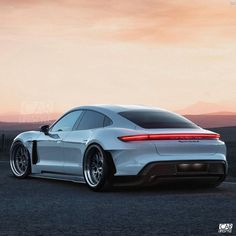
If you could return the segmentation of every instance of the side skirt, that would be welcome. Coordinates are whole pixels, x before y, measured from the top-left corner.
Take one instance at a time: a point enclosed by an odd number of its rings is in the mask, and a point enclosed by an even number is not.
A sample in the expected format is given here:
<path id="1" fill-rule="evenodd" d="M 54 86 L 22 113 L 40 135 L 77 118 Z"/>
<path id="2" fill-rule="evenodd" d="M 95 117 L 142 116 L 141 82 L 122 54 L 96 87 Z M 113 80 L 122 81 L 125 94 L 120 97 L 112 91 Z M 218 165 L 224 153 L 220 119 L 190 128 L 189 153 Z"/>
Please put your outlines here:
<path id="1" fill-rule="evenodd" d="M 29 176 L 35 178 L 48 179 L 57 180 L 73 182 L 78 183 L 85 183 L 84 178 L 81 176 L 67 175 L 65 174 L 51 173 L 46 172 L 39 174 L 32 174 Z"/>

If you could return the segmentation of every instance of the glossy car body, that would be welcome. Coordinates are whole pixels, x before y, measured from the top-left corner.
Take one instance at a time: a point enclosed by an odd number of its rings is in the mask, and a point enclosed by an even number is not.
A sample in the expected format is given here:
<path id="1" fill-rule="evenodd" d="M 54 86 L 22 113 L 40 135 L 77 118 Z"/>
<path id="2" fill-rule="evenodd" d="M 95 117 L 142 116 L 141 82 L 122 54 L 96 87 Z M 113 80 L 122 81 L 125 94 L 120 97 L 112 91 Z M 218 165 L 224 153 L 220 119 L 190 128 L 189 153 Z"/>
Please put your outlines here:
<path id="1" fill-rule="evenodd" d="M 19 142 L 25 147 L 29 155 L 31 168 L 30 175 L 38 177 L 53 178 L 84 182 L 84 174 L 83 165 L 86 151 L 90 145 L 98 145 L 110 159 L 109 166 L 112 172 L 114 182 L 138 183 L 154 184 L 161 181 L 178 180 L 202 181 L 206 183 L 211 182 L 217 184 L 223 181 L 227 173 L 226 149 L 225 145 L 216 134 L 210 131 L 200 128 L 184 118 L 178 115 L 158 108 L 139 106 L 98 105 L 96 106 L 85 106 L 73 109 L 67 112 L 48 129 L 44 127 L 41 131 L 36 131 L 24 132 L 16 137 L 13 144 Z M 142 119 L 149 119 L 149 116 L 143 114 L 149 114 L 154 119 L 156 114 L 161 114 L 160 119 L 163 115 L 163 121 L 156 123 L 144 123 L 149 127 L 142 127 Z M 174 124 L 166 122 L 172 114 L 178 122 Z M 11 154 L 11 166 L 14 174 L 18 176 L 13 167 L 13 162 L 14 156 L 12 147 Z M 141 120 L 135 120 L 139 115 Z M 183 128 L 184 125 L 185 121 L 187 125 Z M 67 122 L 62 121 L 67 119 Z"/>

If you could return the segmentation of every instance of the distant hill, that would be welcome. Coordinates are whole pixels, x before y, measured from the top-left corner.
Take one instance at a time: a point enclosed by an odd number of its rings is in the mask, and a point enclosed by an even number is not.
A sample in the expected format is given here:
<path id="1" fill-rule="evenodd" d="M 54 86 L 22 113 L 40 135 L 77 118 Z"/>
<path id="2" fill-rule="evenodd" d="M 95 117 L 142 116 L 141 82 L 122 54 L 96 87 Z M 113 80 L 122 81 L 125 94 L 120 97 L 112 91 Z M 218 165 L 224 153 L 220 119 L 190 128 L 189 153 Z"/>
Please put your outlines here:
<path id="1" fill-rule="evenodd" d="M 7 113 L 5 114 L 0 114 L 0 121 L 5 122 L 23 123 L 41 123 L 45 121 L 47 122 L 52 120 L 56 120 L 57 118 L 61 116 L 61 114 L 57 113 L 39 113 L 25 114 L 11 113 Z"/>
<path id="2" fill-rule="evenodd" d="M 44 125 L 45 124 L 51 124 L 54 122 L 52 121 L 49 121 L 45 122 L 27 122 L 23 123 L 17 122 L 0 122 L 0 130 L 3 131 L 22 131 L 35 130 L 39 130 L 40 126 Z"/>
<path id="3" fill-rule="evenodd" d="M 232 115 L 236 116 L 236 112 L 222 111 L 220 112 L 215 112 L 203 114 L 196 114 L 199 115 L 205 115 L 203 116 L 209 115 L 213 115 L 224 116 L 227 115 L 225 116 L 230 115 L 234 116 Z"/>
<path id="4" fill-rule="evenodd" d="M 184 116 L 198 125 L 205 128 L 226 127 L 232 126 L 236 126 L 236 114 L 232 113 L 228 113 L 224 114 L 220 113 L 209 113 L 211 114 L 193 115 L 184 115 Z M 40 126 L 44 125 L 45 124 L 51 124 L 55 121 L 51 120 L 51 121 L 39 122 L 23 122 L 25 123 L 17 122 L 0 122 L 0 129 L 1 131 L 5 130 L 6 131 L 10 130 L 9 131 L 13 130 L 13 131 L 17 130 L 21 131 L 34 130 L 38 130 Z"/>
<path id="5" fill-rule="evenodd" d="M 177 110 L 177 113 L 184 114 L 198 115 L 201 114 L 221 114 L 228 115 L 232 114 L 232 113 L 236 115 L 236 101 L 231 100 L 233 101 L 227 102 L 212 103 L 201 101 L 200 101 L 189 106 L 183 109 Z"/>
<path id="6" fill-rule="evenodd" d="M 203 115 L 186 115 L 184 116 L 198 125 L 202 127 L 210 128 L 217 127 L 223 127 L 236 126 L 236 115 L 218 115 L 210 114 L 207 114 Z"/>
<path id="7" fill-rule="evenodd" d="M 236 147 L 236 126 L 232 127 L 222 127 L 214 128 L 210 128 L 211 131 L 215 132 L 220 133 L 221 137 L 222 140 L 226 142 L 234 142 L 235 144 L 235 149 Z"/>

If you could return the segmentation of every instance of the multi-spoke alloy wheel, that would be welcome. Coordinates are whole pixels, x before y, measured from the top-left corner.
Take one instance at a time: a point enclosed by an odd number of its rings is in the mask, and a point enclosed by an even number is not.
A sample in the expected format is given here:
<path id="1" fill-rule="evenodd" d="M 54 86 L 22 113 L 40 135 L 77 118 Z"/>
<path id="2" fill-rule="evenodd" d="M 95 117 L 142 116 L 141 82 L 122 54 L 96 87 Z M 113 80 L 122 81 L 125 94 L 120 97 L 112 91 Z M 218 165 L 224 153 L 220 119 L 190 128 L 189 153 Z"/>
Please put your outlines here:
<path id="1" fill-rule="evenodd" d="M 86 175 L 86 176 L 88 179 L 90 184 L 96 186 L 99 182 L 101 179 L 103 171 L 103 157 L 99 150 L 94 150 L 92 154 L 87 158 L 86 167 L 86 171 L 85 169 Z"/>
<path id="2" fill-rule="evenodd" d="M 27 177 L 29 175 L 30 171 L 30 162 L 29 155 L 28 151 L 22 143 L 18 142 L 17 142 L 13 144 L 11 150 L 10 163 L 11 169 L 13 173 L 16 177 L 23 178 Z"/>
<path id="3" fill-rule="evenodd" d="M 90 146 L 89 147 L 85 153 L 83 170 L 84 172 L 84 177 L 86 182 L 90 188 L 96 191 L 101 191 L 106 189 L 110 186 L 111 182 L 111 172 L 109 168 L 108 162 L 108 158 L 105 153 L 101 147 L 95 144 Z"/>

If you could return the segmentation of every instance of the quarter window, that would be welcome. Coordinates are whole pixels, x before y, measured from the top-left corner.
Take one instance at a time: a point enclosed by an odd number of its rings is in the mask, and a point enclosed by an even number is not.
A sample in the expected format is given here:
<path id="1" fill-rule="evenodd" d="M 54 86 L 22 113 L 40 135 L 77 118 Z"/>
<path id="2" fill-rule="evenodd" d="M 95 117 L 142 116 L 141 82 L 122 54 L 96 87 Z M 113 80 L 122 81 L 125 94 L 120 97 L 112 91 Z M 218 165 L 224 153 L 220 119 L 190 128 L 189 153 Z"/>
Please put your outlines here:
<path id="1" fill-rule="evenodd" d="M 77 129 L 78 130 L 82 130 L 93 129 L 103 127 L 104 121 L 105 116 L 102 114 L 94 111 L 86 110 L 81 120 Z"/>
<path id="2" fill-rule="evenodd" d="M 104 127 L 111 125 L 112 123 L 111 119 L 106 116 L 105 115 L 104 122 Z"/>

